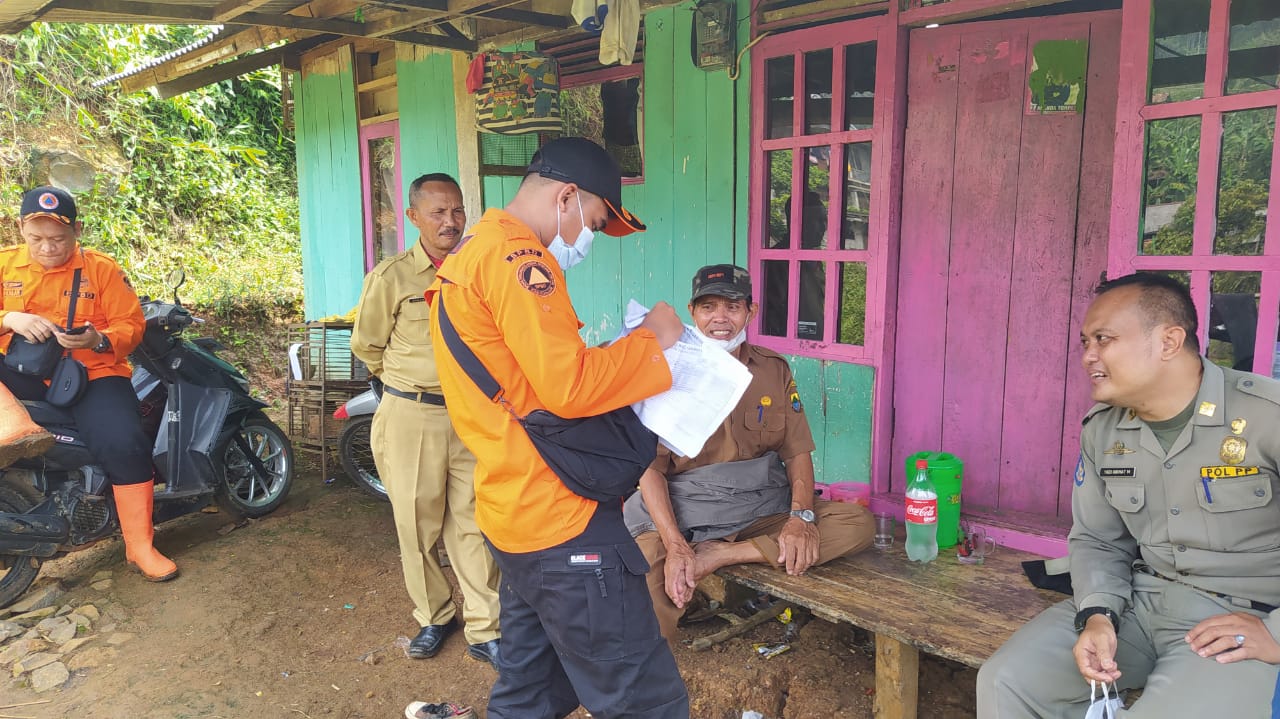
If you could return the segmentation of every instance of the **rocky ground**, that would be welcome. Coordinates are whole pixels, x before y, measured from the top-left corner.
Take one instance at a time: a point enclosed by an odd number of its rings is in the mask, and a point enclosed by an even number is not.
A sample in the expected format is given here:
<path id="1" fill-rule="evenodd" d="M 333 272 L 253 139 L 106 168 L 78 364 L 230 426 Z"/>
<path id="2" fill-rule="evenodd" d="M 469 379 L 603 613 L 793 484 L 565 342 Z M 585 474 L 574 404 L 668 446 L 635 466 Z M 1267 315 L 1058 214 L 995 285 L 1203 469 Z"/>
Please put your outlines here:
<path id="1" fill-rule="evenodd" d="M 495 673 L 488 665 L 469 659 L 461 634 L 450 637 L 439 657 L 422 661 L 408 659 L 403 648 L 416 630 L 402 585 L 389 507 L 349 486 L 343 478 L 327 484 L 313 472 L 300 478 L 288 502 L 271 516 L 239 526 L 222 513 L 199 513 L 164 524 L 157 531 L 157 545 L 179 563 L 183 575 L 173 582 L 151 585 L 124 565 L 122 544 L 115 539 L 45 564 L 35 588 L 18 603 L 0 614 L 0 718 L 191 719 L 397 718 L 411 699 L 461 701 L 482 709 Z M 874 697 L 873 646 L 867 634 L 815 619 L 801 626 L 772 622 L 703 653 L 679 647 L 676 656 L 689 686 L 695 719 L 741 719 L 744 711 L 755 711 L 767 719 L 870 717 Z M 973 717 L 973 670 L 927 657 L 922 662 L 920 717 L 924 719 L 957 719 Z M 717 618 L 686 629 L 689 638 L 707 635 L 726 626 Z M 790 647 L 771 659 L 760 655 L 754 644 Z"/>

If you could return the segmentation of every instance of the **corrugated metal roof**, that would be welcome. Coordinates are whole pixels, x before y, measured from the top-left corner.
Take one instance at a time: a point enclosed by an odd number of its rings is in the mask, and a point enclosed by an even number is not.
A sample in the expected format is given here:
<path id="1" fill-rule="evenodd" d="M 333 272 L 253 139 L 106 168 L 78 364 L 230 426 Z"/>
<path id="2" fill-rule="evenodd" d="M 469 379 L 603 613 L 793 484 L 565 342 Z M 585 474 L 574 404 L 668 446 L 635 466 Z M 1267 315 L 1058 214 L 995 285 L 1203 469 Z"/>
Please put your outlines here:
<path id="1" fill-rule="evenodd" d="M 200 48 L 222 35 L 225 29 L 224 25 L 215 25 L 207 35 L 191 43 L 160 56 L 146 60 L 137 66 L 132 68 L 98 80 L 90 85 L 94 88 L 113 83 L 191 52 Z"/>

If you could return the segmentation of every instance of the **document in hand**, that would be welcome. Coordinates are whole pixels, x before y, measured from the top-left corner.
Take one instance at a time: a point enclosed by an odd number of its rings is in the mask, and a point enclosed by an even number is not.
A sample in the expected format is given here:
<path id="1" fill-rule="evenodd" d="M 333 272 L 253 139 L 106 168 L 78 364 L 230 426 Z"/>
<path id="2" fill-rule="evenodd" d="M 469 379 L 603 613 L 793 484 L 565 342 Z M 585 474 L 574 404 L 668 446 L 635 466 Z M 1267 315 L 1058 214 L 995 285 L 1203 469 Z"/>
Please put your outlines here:
<path id="1" fill-rule="evenodd" d="M 673 379 L 672 389 L 632 405 L 642 423 L 658 435 L 665 446 L 683 458 L 696 456 L 709 438 L 723 422 L 745 392 L 752 378 L 747 367 L 725 350 L 708 342 L 696 328 L 686 325 L 684 333 L 673 346 L 664 351 Z M 632 299 L 626 310 L 624 335 L 641 323 L 649 310 Z"/>

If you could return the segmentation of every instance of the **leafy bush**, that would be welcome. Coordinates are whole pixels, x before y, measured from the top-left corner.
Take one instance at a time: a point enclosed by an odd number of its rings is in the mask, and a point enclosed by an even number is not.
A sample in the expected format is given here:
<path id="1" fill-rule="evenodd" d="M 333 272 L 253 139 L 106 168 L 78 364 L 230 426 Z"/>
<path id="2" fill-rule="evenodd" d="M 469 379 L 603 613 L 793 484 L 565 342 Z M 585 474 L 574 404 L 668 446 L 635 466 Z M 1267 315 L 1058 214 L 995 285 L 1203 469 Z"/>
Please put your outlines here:
<path id="1" fill-rule="evenodd" d="M 231 315 L 300 316 L 302 292 L 301 263 L 293 137 L 281 124 L 279 75 L 270 68 L 161 101 L 149 92 L 123 96 L 115 85 L 92 89 L 92 81 L 119 72 L 129 65 L 184 45 L 210 30 L 192 27 L 35 24 L 18 35 L 0 39 L 0 96 L 13 98 L 0 120 L 0 220 L 0 244 L 19 242 L 14 221 L 22 190 L 46 180 L 34 148 L 76 152 L 97 169 L 93 189 L 76 194 L 86 229 L 83 243 L 113 255 L 127 270 L 141 294 L 167 295 L 163 277 L 180 265 L 189 275 L 182 298 L 209 311 Z"/>

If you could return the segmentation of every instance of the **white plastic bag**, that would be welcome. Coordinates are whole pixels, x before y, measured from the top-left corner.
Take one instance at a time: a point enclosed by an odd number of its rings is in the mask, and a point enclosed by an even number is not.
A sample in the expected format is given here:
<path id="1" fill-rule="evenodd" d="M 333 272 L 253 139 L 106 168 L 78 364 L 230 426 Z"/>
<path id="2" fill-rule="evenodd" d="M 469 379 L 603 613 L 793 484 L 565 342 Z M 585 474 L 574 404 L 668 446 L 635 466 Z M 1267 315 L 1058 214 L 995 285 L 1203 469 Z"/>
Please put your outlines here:
<path id="1" fill-rule="evenodd" d="M 1098 682 L 1091 680 L 1090 684 L 1091 690 L 1089 706 L 1084 719 L 1116 719 L 1118 711 L 1122 708 L 1123 704 L 1115 685 L 1102 682 L 1102 695 L 1098 698 Z"/>

